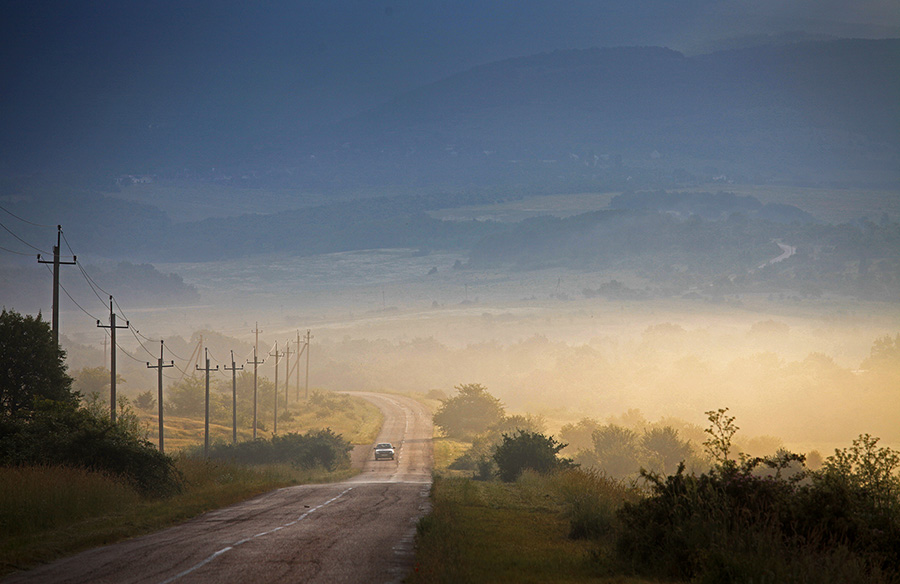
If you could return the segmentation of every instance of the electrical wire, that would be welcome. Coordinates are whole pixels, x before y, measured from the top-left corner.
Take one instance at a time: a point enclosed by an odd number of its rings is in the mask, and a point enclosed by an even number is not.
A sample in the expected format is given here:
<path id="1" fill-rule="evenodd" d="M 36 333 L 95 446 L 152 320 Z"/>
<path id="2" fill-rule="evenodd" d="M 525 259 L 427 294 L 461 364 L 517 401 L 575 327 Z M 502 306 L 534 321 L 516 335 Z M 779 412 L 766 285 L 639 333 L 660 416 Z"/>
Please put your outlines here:
<path id="1" fill-rule="evenodd" d="M 60 282 L 59 286 L 70 300 L 83 312 L 89 316 L 94 320 L 98 322 L 100 320 L 89 312 L 78 303 Z M 52 274 L 52 270 L 48 264 L 47 268 Z"/>
<path id="2" fill-rule="evenodd" d="M 116 342 L 116 347 L 126 356 L 135 361 L 139 363 L 147 363 L 135 357 L 129 353 Z"/>
<path id="3" fill-rule="evenodd" d="M 132 332 L 132 334 L 137 341 L 140 347 L 152 357 L 157 358 L 156 356 L 145 347 L 139 337 L 135 333 L 135 329 L 129 324 L 128 330 Z"/>
<path id="4" fill-rule="evenodd" d="M 51 225 L 47 225 L 35 223 L 18 216 L 2 206 L 0 206 L 0 210 L 2 210 L 13 217 L 27 224 L 37 227 L 53 228 L 57 226 Z"/>
<path id="5" fill-rule="evenodd" d="M 24 256 L 32 256 L 33 258 L 34 254 L 33 253 L 25 252 L 21 252 L 13 250 L 0 246 L 0 250 L 2 250 L 11 253 Z"/>
<path id="6" fill-rule="evenodd" d="M 98 287 L 97 285 L 95 290 L 95 285 L 90 277 L 84 269 L 80 262 L 75 262 L 85 280 L 88 284 L 91 290 L 101 303 L 106 307 L 106 300 L 97 292 Z M 111 298 L 113 296 L 107 295 Z M 102 289 L 99 290 L 103 291 Z"/>
<path id="7" fill-rule="evenodd" d="M 7 227 L 0 221 L 0 226 L 10 234 L 16 239 L 22 243 L 43 254 L 48 255 L 53 255 L 31 244 L 23 239 L 17 235 Z"/>

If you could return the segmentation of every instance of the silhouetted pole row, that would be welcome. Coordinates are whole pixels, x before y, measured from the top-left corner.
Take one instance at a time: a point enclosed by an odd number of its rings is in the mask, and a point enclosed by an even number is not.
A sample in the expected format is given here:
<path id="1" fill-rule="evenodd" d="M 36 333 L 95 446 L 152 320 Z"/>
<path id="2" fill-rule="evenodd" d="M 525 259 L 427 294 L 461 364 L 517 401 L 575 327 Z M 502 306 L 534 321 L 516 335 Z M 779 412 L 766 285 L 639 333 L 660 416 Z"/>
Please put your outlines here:
<path id="1" fill-rule="evenodd" d="M 208 355 L 208 347 L 205 351 L 205 368 L 200 368 L 198 364 L 195 370 L 202 370 L 206 372 L 205 381 L 205 415 L 204 438 L 204 456 L 208 456 L 209 440 L 209 416 L 210 394 L 209 375 L 210 371 L 218 371 L 219 369 L 218 365 L 213 369 L 210 368 L 210 361 Z"/>
<path id="2" fill-rule="evenodd" d="M 64 262 L 60 260 L 60 246 L 61 226 L 58 224 L 57 243 L 53 248 L 53 261 L 43 260 L 41 254 L 36 255 L 38 263 L 53 265 L 53 280 L 52 303 L 51 327 L 53 344 L 59 347 L 59 290 L 60 286 L 59 279 L 59 269 L 60 265 L 76 265 L 77 256 L 73 256 L 72 262 Z"/>
<path id="3" fill-rule="evenodd" d="M 233 444 L 236 444 L 237 440 L 236 397 L 236 370 L 243 370 L 243 365 L 239 368 L 235 366 L 234 353 L 232 349 L 231 354 L 231 367 L 223 366 L 223 369 L 232 371 L 232 389 L 233 405 L 232 409 L 233 435 Z"/>
<path id="4" fill-rule="evenodd" d="M 117 346 L 116 341 L 116 330 L 120 328 L 124 329 L 129 327 L 129 323 L 126 319 L 126 325 L 116 325 L 116 315 L 113 309 L 113 297 L 109 295 L 110 307 L 110 325 L 101 325 L 99 319 L 97 322 L 97 327 L 110 329 L 111 344 L 110 357 L 110 402 L 111 422 L 116 423 L 116 412 L 117 408 L 116 401 L 116 350 Z"/>
<path id="5" fill-rule="evenodd" d="M 160 356 L 156 365 L 152 365 L 147 361 L 147 368 L 154 368 L 158 369 L 158 417 L 159 451 L 164 454 L 164 434 L 163 411 L 163 368 L 174 367 L 174 360 L 168 364 L 164 364 L 163 359 L 164 341 L 160 340 Z"/>

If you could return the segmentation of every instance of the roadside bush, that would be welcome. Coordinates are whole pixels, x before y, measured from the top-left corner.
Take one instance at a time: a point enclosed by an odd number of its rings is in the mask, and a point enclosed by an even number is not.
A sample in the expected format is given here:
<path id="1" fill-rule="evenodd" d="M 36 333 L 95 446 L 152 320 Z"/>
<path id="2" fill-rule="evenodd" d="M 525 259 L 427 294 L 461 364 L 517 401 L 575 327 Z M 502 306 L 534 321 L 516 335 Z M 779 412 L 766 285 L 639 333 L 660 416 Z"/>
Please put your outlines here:
<path id="1" fill-rule="evenodd" d="M 515 481 L 524 470 L 529 469 L 544 474 L 573 465 L 571 459 L 558 458 L 558 453 L 565 445 L 558 442 L 552 437 L 548 437 L 536 432 L 520 430 L 514 435 L 503 434 L 502 441 L 494 450 L 493 459 L 497 466 L 500 479 L 506 482 Z"/>
<path id="2" fill-rule="evenodd" d="M 106 472 L 123 477 L 144 495 L 168 495 L 180 491 L 181 480 L 172 459 L 158 451 L 152 443 L 144 439 L 133 425 L 127 423 L 113 424 L 107 414 L 103 415 L 85 407 L 78 407 L 72 403 L 38 400 L 34 410 L 29 416 L 0 422 L 0 464 L 7 466 L 52 465 L 77 467 Z"/>
<path id="3" fill-rule="evenodd" d="M 650 482 L 651 494 L 637 503 L 626 503 L 618 515 L 621 525 L 616 542 L 619 561 L 630 570 L 657 577 L 726 584 L 730 582 L 788 581 L 802 583 L 837 582 L 898 582 L 896 575 L 900 565 L 900 508 L 896 488 L 896 452 L 876 448 L 877 439 L 862 435 L 850 450 L 836 451 L 821 471 L 810 471 L 802 467 L 803 457 L 783 451 L 770 458 L 742 458 L 739 463 L 728 458 L 733 420 L 719 417 L 723 424 L 713 426 L 716 445 L 719 463 L 709 473 L 687 475 L 682 464 L 674 474 L 664 478 L 654 473 L 641 473 Z"/>
<path id="4" fill-rule="evenodd" d="M 340 435 L 336 434 L 330 429 L 310 430 L 304 434 L 294 433 L 273 436 L 270 440 L 260 439 L 231 444 L 219 443 L 213 444 L 209 450 L 209 458 L 251 465 L 279 463 L 289 463 L 297 467 L 306 469 L 321 467 L 330 470 L 335 470 L 349 465 L 349 454 L 353 446 Z M 198 457 L 201 451 L 198 446 L 192 454 Z"/>
<path id="5" fill-rule="evenodd" d="M 638 497 L 635 489 L 627 486 L 621 481 L 609 477 L 595 469 L 567 468 L 551 476 L 551 486 L 563 505 L 564 514 L 570 525 L 569 537 L 575 539 L 584 539 L 601 537 L 613 531 L 618 522 L 617 513 L 625 501 L 634 501 Z"/>

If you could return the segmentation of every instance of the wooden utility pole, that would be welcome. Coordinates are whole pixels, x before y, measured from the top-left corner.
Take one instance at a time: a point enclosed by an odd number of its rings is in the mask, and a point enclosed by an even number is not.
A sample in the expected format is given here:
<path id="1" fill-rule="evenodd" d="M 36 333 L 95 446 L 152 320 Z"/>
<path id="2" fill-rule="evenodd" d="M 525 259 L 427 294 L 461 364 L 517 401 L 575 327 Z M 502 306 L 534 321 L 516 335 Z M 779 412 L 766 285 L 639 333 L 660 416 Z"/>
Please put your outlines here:
<path id="1" fill-rule="evenodd" d="M 69 262 L 62 262 L 60 259 L 60 246 L 61 226 L 58 224 L 57 243 L 53 248 L 53 261 L 43 260 L 41 254 L 38 254 L 37 259 L 38 263 L 49 264 L 53 264 L 53 281 L 51 326 L 53 342 L 55 346 L 59 347 L 59 290 L 60 286 L 59 281 L 59 269 L 60 265 L 76 265 L 77 256 L 73 256 L 73 261 Z"/>
<path id="2" fill-rule="evenodd" d="M 289 341 L 285 346 L 284 354 L 285 358 L 285 411 L 287 411 L 288 405 L 288 395 L 289 377 L 289 373 L 290 355 L 294 352 L 289 349 Z"/>
<path id="3" fill-rule="evenodd" d="M 161 339 L 160 356 L 156 365 L 152 365 L 147 361 L 147 368 L 154 368 L 158 369 L 158 419 L 159 449 L 161 453 L 164 453 L 164 443 L 163 402 L 163 368 L 173 367 L 175 362 L 171 360 L 170 364 L 164 364 L 163 359 L 164 341 Z"/>
<path id="4" fill-rule="evenodd" d="M 284 353 L 279 353 L 276 340 L 274 347 L 274 352 L 270 352 L 269 355 L 275 357 L 274 370 L 274 414 L 273 435 L 277 433 L 277 414 L 278 410 L 277 406 L 278 396 L 278 363 L 279 357 L 284 355 Z"/>
<path id="5" fill-rule="evenodd" d="M 209 406 L 210 402 L 209 379 L 210 371 L 218 371 L 218 365 L 213 369 L 210 368 L 210 361 L 208 355 L 208 347 L 205 351 L 205 368 L 200 368 L 198 364 L 195 369 L 199 371 L 201 370 L 206 372 L 205 381 L 205 412 L 204 447 L 204 456 L 208 456 L 209 440 Z"/>
<path id="6" fill-rule="evenodd" d="M 258 365 L 263 364 L 265 360 L 261 361 L 257 359 L 257 349 L 254 347 L 253 360 L 247 362 L 253 364 L 253 421 L 252 434 L 254 441 L 257 437 L 258 413 Z"/>
<path id="7" fill-rule="evenodd" d="M 110 325 L 101 325 L 99 319 L 97 322 L 97 327 L 102 328 L 109 328 L 111 340 L 110 347 L 110 402 L 111 422 L 116 423 L 116 411 L 117 407 L 116 400 L 116 350 L 117 346 L 116 341 L 116 330 L 122 328 L 129 328 L 129 323 L 126 319 L 126 325 L 116 325 L 116 315 L 113 310 L 113 297 L 110 296 Z"/>
<path id="8" fill-rule="evenodd" d="M 258 329 L 258 321 L 255 326 L 255 330 L 250 332 L 255 332 L 255 341 L 252 365 L 253 363 L 253 425 L 252 434 L 254 441 L 257 437 L 258 411 L 258 365 L 264 363 L 264 361 L 259 361 L 257 357 L 258 353 L 258 341 L 259 333 L 263 331 Z"/>
<path id="9" fill-rule="evenodd" d="M 309 367 L 310 345 L 311 338 L 313 338 L 310 333 L 312 332 L 308 329 L 306 333 L 306 342 L 305 346 L 306 352 L 306 365 L 305 394 L 305 398 L 308 402 L 309 398 Z"/>
<path id="10" fill-rule="evenodd" d="M 243 365 L 239 368 L 235 367 L 234 354 L 232 349 L 231 354 L 231 367 L 223 366 L 223 369 L 232 371 L 232 382 L 233 406 L 233 444 L 236 444 L 237 439 L 236 422 L 236 370 L 243 370 Z"/>
<path id="11" fill-rule="evenodd" d="M 300 401 L 300 358 L 303 354 L 303 352 L 306 348 L 306 345 L 300 345 L 300 329 L 297 329 L 297 401 Z"/>

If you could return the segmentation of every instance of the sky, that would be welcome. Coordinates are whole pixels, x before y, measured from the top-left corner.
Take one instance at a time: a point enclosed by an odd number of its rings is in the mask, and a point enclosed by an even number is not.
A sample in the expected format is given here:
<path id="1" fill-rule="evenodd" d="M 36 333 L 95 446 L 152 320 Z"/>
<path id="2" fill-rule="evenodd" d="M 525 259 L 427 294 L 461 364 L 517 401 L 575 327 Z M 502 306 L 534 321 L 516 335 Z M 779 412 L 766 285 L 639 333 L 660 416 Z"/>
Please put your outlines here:
<path id="1" fill-rule="evenodd" d="M 146 0 L 3 0 L 0 4 L 0 107 L 0 128 L 8 140 L 37 141 L 51 133 L 64 134 L 76 121 L 127 117 L 145 124 L 173 123 L 171 111 L 211 117 L 233 106 L 285 116 L 300 125 L 328 122 L 356 113 L 399 93 L 483 63 L 554 50 L 603 46 L 660 45 L 686 51 L 710 50 L 726 39 L 802 31 L 811 35 L 883 37 L 900 36 L 900 11 L 895 0 L 655 0 L 624 2 L 617 0 L 331 0 L 327 1 Z"/>

